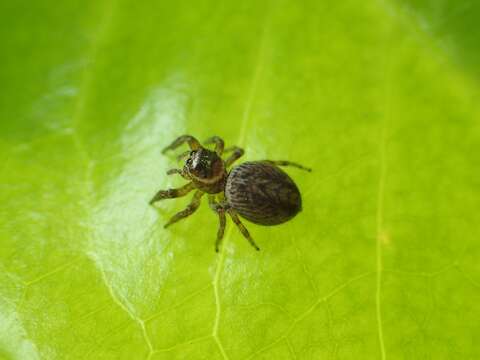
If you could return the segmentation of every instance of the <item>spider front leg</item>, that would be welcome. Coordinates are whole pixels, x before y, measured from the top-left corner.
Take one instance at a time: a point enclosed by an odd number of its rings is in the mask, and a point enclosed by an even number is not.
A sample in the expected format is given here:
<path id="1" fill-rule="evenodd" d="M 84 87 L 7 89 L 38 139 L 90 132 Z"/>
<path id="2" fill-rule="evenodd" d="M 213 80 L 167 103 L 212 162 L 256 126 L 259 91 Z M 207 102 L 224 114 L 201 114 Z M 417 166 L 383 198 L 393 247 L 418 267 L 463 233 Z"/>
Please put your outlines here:
<path id="1" fill-rule="evenodd" d="M 217 233 L 217 238 L 215 244 L 215 250 L 218 254 L 219 248 L 224 235 L 226 223 L 225 208 L 221 205 L 217 203 L 215 199 L 215 195 L 209 195 L 209 204 L 210 208 L 218 214 L 219 220 L 219 227 Z"/>
<path id="2" fill-rule="evenodd" d="M 227 211 L 234 222 L 237 226 L 241 232 L 242 234 L 257 251 L 261 250 L 260 249 L 256 244 L 245 227 L 240 220 L 236 212 L 232 209 L 228 209 Z"/>
<path id="3" fill-rule="evenodd" d="M 166 228 L 176 222 L 193 214 L 198 208 L 200 204 L 201 197 L 205 194 L 201 191 L 197 190 L 194 195 L 191 202 L 190 203 L 187 207 L 187 208 L 179 212 L 172 217 L 164 226 L 164 228 Z"/>
<path id="4" fill-rule="evenodd" d="M 244 150 L 243 149 L 236 146 L 235 146 L 225 149 L 225 152 L 228 152 L 233 151 L 232 155 L 225 161 L 225 166 L 228 167 L 231 165 L 242 156 L 243 156 L 244 152 Z"/>
<path id="5" fill-rule="evenodd" d="M 185 179 L 190 180 L 190 177 L 185 173 L 183 169 L 169 169 L 166 174 L 169 175 L 178 174 L 184 178 Z"/>
<path id="6" fill-rule="evenodd" d="M 188 150 L 186 151 L 185 151 L 180 154 L 176 157 L 177 161 L 183 161 L 190 155 L 191 151 L 192 150 Z"/>
<path id="7" fill-rule="evenodd" d="M 149 204 L 151 205 L 156 202 L 165 199 L 169 199 L 176 198 L 184 196 L 189 193 L 189 192 L 195 188 L 194 184 L 190 182 L 185 185 L 181 187 L 176 189 L 172 189 L 162 190 L 158 191 L 156 195 L 150 200 Z"/>
<path id="8" fill-rule="evenodd" d="M 201 146 L 198 140 L 192 136 L 188 135 L 184 135 L 179 137 L 170 144 L 170 145 L 166 147 L 162 150 L 162 154 L 165 154 L 168 150 L 172 150 L 175 149 L 186 142 L 187 142 L 191 150 L 197 150 L 201 148 Z"/>
<path id="9" fill-rule="evenodd" d="M 221 156 L 224 150 L 224 140 L 217 136 L 214 136 L 204 141 L 204 144 L 215 144 L 215 151 L 217 154 L 217 155 Z"/>

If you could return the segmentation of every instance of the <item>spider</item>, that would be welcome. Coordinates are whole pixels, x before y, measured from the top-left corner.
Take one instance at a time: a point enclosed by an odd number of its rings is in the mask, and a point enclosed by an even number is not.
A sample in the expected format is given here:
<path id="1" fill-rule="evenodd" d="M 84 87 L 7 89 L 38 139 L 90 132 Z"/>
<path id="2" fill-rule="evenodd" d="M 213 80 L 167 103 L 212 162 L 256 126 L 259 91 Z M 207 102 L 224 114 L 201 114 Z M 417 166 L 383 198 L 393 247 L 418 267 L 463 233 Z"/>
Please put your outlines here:
<path id="1" fill-rule="evenodd" d="M 294 217 L 302 208 L 301 195 L 296 185 L 290 177 L 277 166 L 292 166 L 310 172 L 311 169 L 290 161 L 277 161 L 267 160 L 246 162 L 229 169 L 244 153 L 244 150 L 236 146 L 224 149 L 224 142 L 219 136 L 214 136 L 204 141 L 205 145 L 215 144 L 213 151 L 206 148 L 194 137 L 190 135 L 182 135 L 162 150 L 162 154 L 175 149 L 186 142 L 191 149 L 178 155 L 178 160 L 186 159 L 182 169 L 172 169 L 167 171 L 167 175 L 178 174 L 190 182 L 181 187 L 173 189 L 161 190 L 149 201 L 151 205 L 160 200 L 177 198 L 182 197 L 195 190 L 193 197 L 189 205 L 183 210 L 174 215 L 164 226 L 166 228 L 180 220 L 191 215 L 198 209 L 202 196 L 208 194 L 209 207 L 218 214 L 219 224 L 214 250 L 218 252 L 225 230 L 227 213 L 243 235 L 256 250 L 260 250 L 241 221 L 240 216 L 254 223 L 262 225 L 276 225 L 287 221 Z M 224 161 L 221 156 L 226 153 L 232 153 Z"/>

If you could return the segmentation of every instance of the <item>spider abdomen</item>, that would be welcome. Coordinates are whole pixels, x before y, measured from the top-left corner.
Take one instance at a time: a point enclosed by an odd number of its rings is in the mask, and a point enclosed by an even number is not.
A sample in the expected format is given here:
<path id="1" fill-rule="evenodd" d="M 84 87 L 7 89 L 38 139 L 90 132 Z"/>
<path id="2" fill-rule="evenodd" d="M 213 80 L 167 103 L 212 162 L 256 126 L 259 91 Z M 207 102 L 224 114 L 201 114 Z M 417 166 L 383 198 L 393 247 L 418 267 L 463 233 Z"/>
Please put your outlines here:
<path id="1" fill-rule="evenodd" d="M 254 223 L 265 225 L 276 225 L 287 221 L 294 217 L 301 209 L 302 206 L 300 193 L 296 185 L 293 181 L 286 173 L 276 166 L 266 161 L 255 161 L 251 162 L 246 162 L 232 169 L 227 178 L 225 189 L 225 196 L 228 203 L 235 210 L 244 218 Z"/>

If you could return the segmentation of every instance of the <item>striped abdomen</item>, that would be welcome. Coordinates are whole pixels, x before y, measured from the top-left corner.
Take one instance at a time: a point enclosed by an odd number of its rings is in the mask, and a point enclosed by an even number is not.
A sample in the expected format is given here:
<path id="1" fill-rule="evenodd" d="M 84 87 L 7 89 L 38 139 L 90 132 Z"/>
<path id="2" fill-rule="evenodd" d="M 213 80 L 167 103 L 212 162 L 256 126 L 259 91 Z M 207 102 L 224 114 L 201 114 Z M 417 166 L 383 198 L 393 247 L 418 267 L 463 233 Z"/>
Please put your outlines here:
<path id="1" fill-rule="evenodd" d="M 241 216 L 254 223 L 265 225 L 274 225 L 282 223 L 294 217 L 301 209 L 301 196 L 297 187 L 291 178 L 283 171 L 277 167 L 267 162 L 257 161 L 252 162 L 246 162 L 233 168 L 228 176 L 225 189 L 225 196 L 228 202 Z"/>

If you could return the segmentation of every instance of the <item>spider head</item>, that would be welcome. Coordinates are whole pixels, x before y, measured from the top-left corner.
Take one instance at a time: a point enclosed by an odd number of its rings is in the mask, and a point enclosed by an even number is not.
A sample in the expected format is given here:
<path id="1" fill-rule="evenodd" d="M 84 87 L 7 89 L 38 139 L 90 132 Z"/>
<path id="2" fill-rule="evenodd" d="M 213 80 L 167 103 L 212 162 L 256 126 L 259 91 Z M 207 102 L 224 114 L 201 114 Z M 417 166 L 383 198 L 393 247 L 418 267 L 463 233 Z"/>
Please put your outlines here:
<path id="1" fill-rule="evenodd" d="M 207 184 L 215 182 L 224 176 L 225 170 L 223 160 L 218 156 L 216 152 L 203 148 L 191 151 L 185 163 L 184 170 L 196 181 Z"/>

